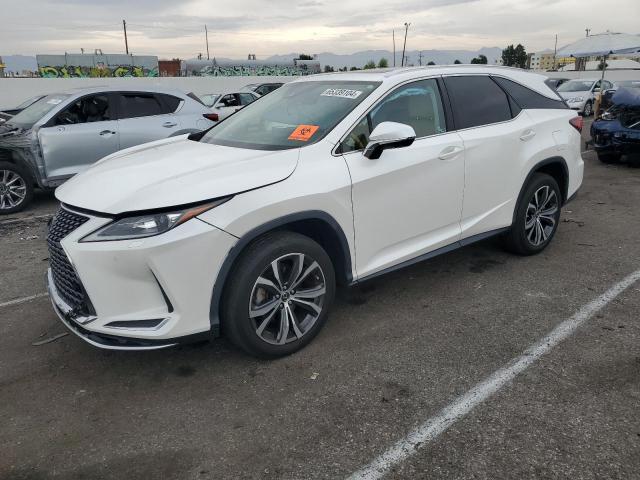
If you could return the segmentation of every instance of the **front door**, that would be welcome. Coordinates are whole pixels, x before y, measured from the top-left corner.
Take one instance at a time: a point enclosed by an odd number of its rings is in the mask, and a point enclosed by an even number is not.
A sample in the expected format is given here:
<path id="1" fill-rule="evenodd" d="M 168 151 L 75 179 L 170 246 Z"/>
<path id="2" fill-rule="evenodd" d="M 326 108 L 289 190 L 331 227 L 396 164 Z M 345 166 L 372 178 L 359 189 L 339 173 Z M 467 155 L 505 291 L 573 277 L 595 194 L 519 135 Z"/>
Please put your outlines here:
<path id="1" fill-rule="evenodd" d="M 460 223 L 464 186 L 464 158 L 463 143 L 457 133 L 447 131 L 441 97 L 436 80 L 426 79 L 402 85 L 387 95 L 356 126 L 344 141 L 341 148 L 352 178 L 352 191 L 356 252 L 356 268 L 360 278 L 397 265 L 457 241 L 460 235 Z M 411 125 L 414 129 L 417 137 L 412 146 L 384 151 L 379 159 L 371 160 L 365 157 L 362 152 L 374 127 L 385 120 Z"/>
<path id="2" fill-rule="evenodd" d="M 102 158 L 120 149 L 119 139 L 118 124 L 113 115 L 113 108 L 110 94 L 96 94 L 83 97 L 74 101 L 54 117 L 49 124 L 38 131 L 38 135 L 46 168 L 46 176 L 50 178 L 67 177 L 78 173 Z"/>

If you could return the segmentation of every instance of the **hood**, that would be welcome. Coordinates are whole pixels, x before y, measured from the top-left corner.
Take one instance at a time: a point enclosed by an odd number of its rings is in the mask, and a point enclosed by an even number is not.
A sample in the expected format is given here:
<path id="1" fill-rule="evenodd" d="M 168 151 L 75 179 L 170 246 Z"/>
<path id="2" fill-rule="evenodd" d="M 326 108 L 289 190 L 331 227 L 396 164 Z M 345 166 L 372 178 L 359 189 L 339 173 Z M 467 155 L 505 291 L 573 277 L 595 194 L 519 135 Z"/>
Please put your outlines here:
<path id="1" fill-rule="evenodd" d="M 185 136 L 150 143 L 128 149 L 107 157 L 65 183 L 56 190 L 56 196 L 61 202 L 77 207 L 109 214 L 113 214 L 179 206 L 234 194 L 282 181 L 292 174 L 297 164 L 299 149 L 276 151 L 251 150 L 214 145 L 189 140 Z"/>
<path id="2" fill-rule="evenodd" d="M 579 97 L 583 97 L 583 98 L 589 95 L 590 93 L 587 89 L 586 91 L 566 92 L 557 92 L 562 98 L 566 100 L 567 99 Z"/>

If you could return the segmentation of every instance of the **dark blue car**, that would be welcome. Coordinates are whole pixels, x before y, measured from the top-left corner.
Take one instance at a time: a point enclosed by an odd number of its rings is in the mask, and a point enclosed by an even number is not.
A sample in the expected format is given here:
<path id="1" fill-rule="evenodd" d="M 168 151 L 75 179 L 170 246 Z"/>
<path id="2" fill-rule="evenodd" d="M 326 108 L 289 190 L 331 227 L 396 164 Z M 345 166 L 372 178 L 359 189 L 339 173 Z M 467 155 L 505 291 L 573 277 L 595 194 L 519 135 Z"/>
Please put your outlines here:
<path id="1" fill-rule="evenodd" d="M 640 166 L 640 89 L 634 88 L 619 88 L 611 98 L 612 106 L 603 113 L 602 117 L 594 121 L 591 127 L 591 132 L 594 148 L 600 160 L 605 163 L 613 163 L 619 161 L 623 155 L 627 156 L 628 164 L 635 166 Z"/>

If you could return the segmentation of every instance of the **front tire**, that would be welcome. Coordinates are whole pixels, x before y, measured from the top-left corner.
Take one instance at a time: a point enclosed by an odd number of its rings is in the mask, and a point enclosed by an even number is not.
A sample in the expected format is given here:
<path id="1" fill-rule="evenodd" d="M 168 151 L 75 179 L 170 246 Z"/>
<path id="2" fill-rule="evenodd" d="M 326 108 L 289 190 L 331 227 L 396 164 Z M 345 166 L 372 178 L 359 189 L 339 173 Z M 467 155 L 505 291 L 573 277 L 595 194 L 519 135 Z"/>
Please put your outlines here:
<path id="1" fill-rule="evenodd" d="M 0 215 L 13 213 L 21 211 L 31 202 L 33 195 L 33 185 L 31 177 L 26 169 L 20 165 L 9 162 L 3 161 L 0 164 Z"/>
<path id="2" fill-rule="evenodd" d="M 590 117 L 593 112 L 592 102 L 591 101 L 587 101 L 585 104 L 583 111 L 583 116 L 586 117 Z"/>
<path id="3" fill-rule="evenodd" d="M 288 355 L 306 346 L 320 330 L 326 321 L 335 295 L 335 274 L 331 260 L 320 245 L 306 236 L 291 232 L 274 232 L 264 235 L 255 241 L 244 251 L 232 272 L 226 285 L 222 311 L 222 332 L 237 346 L 249 354 L 261 358 L 274 358 Z"/>
<path id="4" fill-rule="evenodd" d="M 542 173 L 535 173 L 526 187 L 519 203 L 516 208 L 515 220 L 510 230 L 505 237 L 505 243 L 508 250 L 520 255 L 533 255 L 539 253 L 548 246 L 556 232 L 560 217 L 562 198 L 559 187 L 555 179 L 549 175 Z"/>

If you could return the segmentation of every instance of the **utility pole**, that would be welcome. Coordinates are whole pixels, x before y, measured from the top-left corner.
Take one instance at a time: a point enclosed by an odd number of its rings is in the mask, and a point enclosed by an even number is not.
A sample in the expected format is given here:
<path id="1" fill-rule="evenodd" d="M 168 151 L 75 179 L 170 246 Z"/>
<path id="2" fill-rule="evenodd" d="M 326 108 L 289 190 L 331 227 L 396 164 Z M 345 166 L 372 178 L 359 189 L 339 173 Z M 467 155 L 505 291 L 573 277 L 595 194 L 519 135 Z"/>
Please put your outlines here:
<path id="1" fill-rule="evenodd" d="M 422 61 L 423 55 L 421 50 L 419 53 L 419 65 L 422 66 Z"/>
<path id="2" fill-rule="evenodd" d="M 393 66 L 396 67 L 396 57 L 395 38 L 395 30 L 392 30 L 393 44 Z"/>
<path id="3" fill-rule="evenodd" d="M 207 60 L 210 60 L 209 48 L 208 35 L 207 25 L 205 23 L 205 30 L 206 46 L 207 56 Z"/>
<path id="4" fill-rule="evenodd" d="M 557 42 L 558 36 L 556 33 L 555 38 L 554 51 L 553 64 L 553 68 L 552 68 L 555 72 L 556 68 L 556 64 L 557 46 Z"/>
<path id="5" fill-rule="evenodd" d="M 405 60 L 406 42 L 408 31 L 408 29 L 411 23 L 404 22 L 405 28 L 405 33 L 403 50 L 401 66 L 404 66 Z"/>
<path id="6" fill-rule="evenodd" d="M 585 29 L 586 35 L 586 37 L 589 37 L 589 32 L 590 34 L 591 29 L 587 28 Z"/>
<path id="7" fill-rule="evenodd" d="M 123 24 L 124 36 L 126 53 L 127 55 L 129 54 L 128 43 L 126 26 L 126 22 L 123 18 Z"/>

